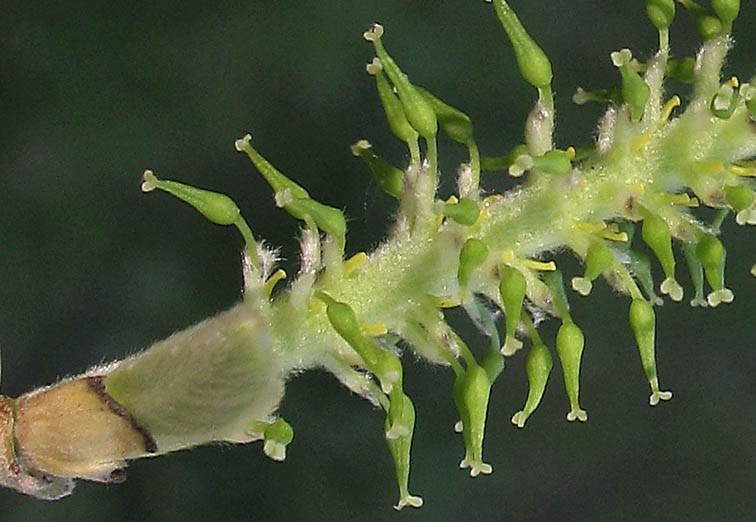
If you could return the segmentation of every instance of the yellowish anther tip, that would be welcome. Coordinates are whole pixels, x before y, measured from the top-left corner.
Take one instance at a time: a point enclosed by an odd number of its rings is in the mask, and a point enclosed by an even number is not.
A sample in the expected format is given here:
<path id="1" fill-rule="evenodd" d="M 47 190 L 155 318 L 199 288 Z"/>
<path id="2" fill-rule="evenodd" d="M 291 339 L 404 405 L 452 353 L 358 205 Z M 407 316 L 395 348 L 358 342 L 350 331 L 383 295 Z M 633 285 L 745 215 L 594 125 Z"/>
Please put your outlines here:
<path id="1" fill-rule="evenodd" d="M 545 262 L 527 259 L 523 262 L 527 268 L 538 271 L 555 271 L 557 267 L 554 261 Z"/>
<path id="2" fill-rule="evenodd" d="M 445 203 L 450 204 L 456 204 L 459 202 L 458 198 L 454 195 L 452 194 L 446 201 Z"/>
<path id="3" fill-rule="evenodd" d="M 239 139 L 235 140 L 235 147 L 237 151 L 242 151 L 246 150 L 249 146 L 252 138 L 250 134 L 246 134 L 246 135 Z"/>
<path id="4" fill-rule="evenodd" d="M 460 301 L 458 297 L 444 297 L 430 296 L 430 300 L 436 307 L 441 308 L 451 308 L 461 305 Z"/>
<path id="5" fill-rule="evenodd" d="M 733 165 L 729 165 L 728 168 L 729 170 L 737 175 L 744 177 L 756 177 L 756 167 L 752 165 L 747 166 Z"/>
<path id="6" fill-rule="evenodd" d="M 511 249 L 507 249 L 502 252 L 501 256 L 501 260 L 503 263 L 507 263 L 513 260 L 515 256 L 513 250 Z"/>
<path id="7" fill-rule="evenodd" d="M 577 221 L 576 225 L 579 229 L 588 233 L 593 233 L 603 231 L 608 227 L 604 221 L 594 222 L 593 223 L 589 222 L 581 221 Z"/>
<path id="8" fill-rule="evenodd" d="M 735 89 L 739 87 L 739 80 L 736 76 L 732 76 L 726 83 L 727 84 L 731 87 Z"/>
<path id="9" fill-rule="evenodd" d="M 601 233 L 602 237 L 609 240 L 619 242 L 628 242 L 629 238 L 626 232 L 619 232 L 605 231 Z"/>
<path id="10" fill-rule="evenodd" d="M 567 159 L 571 161 L 575 158 L 576 154 L 576 150 L 573 146 L 569 146 L 565 151 Z"/>
<path id="11" fill-rule="evenodd" d="M 286 272 L 282 269 L 279 269 L 271 275 L 265 283 L 264 288 L 266 293 L 269 298 L 275 286 L 279 281 L 286 278 L 287 276 Z"/>
<path id="12" fill-rule="evenodd" d="M 157 186 L 158 179 L 151 170 L 145 170 L 143 174 L 141 188 L 142 192 L 150 192 L 154 190 Z"/>
<path id="13" fill-rule="evenodd" d="M 698 162 L 699 166 L 705 174 L 716 174 L 723 170 L 724 166 L 722 162 L 715 161 L 711 162 L 702 162 Z"/>
<path id="14" fill-rule="evenodd" d="M 659 126 L 664 125 L 668 120 L 673 110 L 681 105 L 681 100 L 678 95 L 674 95 L 666 102 L 662 110 L 659 120 Z"/>
<path id="15" fill-rule="evenodd" d="M 361 327 L 362 332 L 369 336 L 374 337 L 382 336 L 387 334 L 388 332 L 387 326 L 383 323 L 370 323 L 368 324 L 362 324 Z"/>
<path id="16" fill-rule="evenodd" d="M 363 251 L 357 253 L 344 262 L 344 266 L 343 268 L 345 276 L 349 276 L 362 266 L 367 262 L 368 258 L 367 254 Z"/>
<path id="17" fill-rule="evenodd" d="M 651 139 L 651 134 L 647 131 L 640 134 L 633 139 L 631 143 L 631 152 L 635 153 L 641 150 Z"/>

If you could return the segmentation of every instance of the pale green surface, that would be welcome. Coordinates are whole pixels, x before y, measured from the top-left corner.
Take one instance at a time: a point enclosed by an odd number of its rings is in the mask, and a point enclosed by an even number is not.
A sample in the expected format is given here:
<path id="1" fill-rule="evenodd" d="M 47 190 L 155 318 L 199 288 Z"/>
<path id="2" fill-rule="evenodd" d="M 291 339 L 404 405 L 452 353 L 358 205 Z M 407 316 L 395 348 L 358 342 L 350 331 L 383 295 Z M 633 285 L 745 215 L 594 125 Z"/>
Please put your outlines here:
<path id="1" fill-rule="evenodd" d="M 152 167 L 157 174 L 227 193 L 237 201 L 257 235 L 282 245 L 294 273 L 296 223 L 272 204 L 267 187 L 244 158 L 233 152 L 233 140 L 250 130 L 264 155 L 321 201 L 347 209 L 351 250 L 371 246 L 384 231 L 385 210 L 393 204 L 374 186 L 366 192 L 369 174 L 347 149 L 357 138 L 368 137 L 381 154 L 400 164 L 407 153 L 389 135 L 374 88 L 362 65 L 372 57 L 360 35 L 374 19 L 385 24 L 392 54 L 417 81 L 471 116 L 484 154 L 504 153 L 521 140 L 521 123 L 533 99 L 533 90 L 515 75 L 514 58 L 489 7 L 483 3 L 384 3 L 363 2 L 347 11 L 325 12 L 319 3 L 297 4 L 297 12 L 278 5 L 223 8 L 152 8 L 39 10 L 9 6 L 3 18 L 4 102 L 0 231 L 3 239 L 2 343 L 4 360 L 3 392 L 15 395 L 104 359 L 120 356 L 230 305 L 239 297 L 238 253 L 241 243 L 233 231 L 211 226 L 173 200 L 140 194 L 138 184 L 142 169 Z M 416 403 L 417 423 L 411 489 L 425 498 L 426 506 L 409 516 L 419 520 L 582 519 L 738 520 L 755 511 L 751 491 L 756 467 L 752 340 L 754 280 L 748 273 L 754 257 L 752 230 L 728 246 L 728 285 L 736 290 L 735 304 L 707 311 L 669 304 L 657 313 L 660 371 L 676 398 L 657 411 L 647 408 L 647 389 L 626 317 L 627 301 L 611 297 L 601 281 L 586 300 L 570 294 L 574 316 L 587 335 L 581 398 L 592 418 L 586 426 L 569 426 L 563 419 L 565 404 L 557 371 L 539 409 L 521 432 L 508 421 L 525 396 L 524 355 L 514 359 L 494 389 L 485 456 L 497 470 L 492 476 L 472 480 L 455 466 L 463 455 L 450 396 L 452 374 L 407 362 L 406 390 Z M 382 416 L 322 375 L 312 374 L 293 380 L 282 411 L 297 432 L 284 465 L 269 462 L 259 447 L 211 448 L 133 464 L 128 483 L 110 488 L 81 483 L 73 497 L 53 506 L 0 491 L 2 520 L 134 520 L 234 520 L 256 515 L 269 520 L 394 520 L 395 483 L 382 434 Z M 568 102 L 577 83 L 591 89 L 617 81 L 607 53 L 627 45 L 645 56 L 656 38 L 638 3 L 581 2 L 580 12 L 569 13 L 575 2 L 557 2 L 541 28 L 531 27 L 541 5 L 517 11 L 554 63 L 559 147 L 592 133 L 597 108 L 575 108 Z M 743 17 L 734 22 L 738 43 L 727 70 L 745 75 L 754 68 L 749 23 Z M 440 150 L 444 196 L 464 149 L 443 141 Z M 671 32 L 673 48 L 693 51 L 678 35 L 692 32 L 681 9 Z M 641 24 L 623 26 L 620 19 L 636 11 Z M 483 185 L 493 187 L 502 178 L 488 173 Z"/>

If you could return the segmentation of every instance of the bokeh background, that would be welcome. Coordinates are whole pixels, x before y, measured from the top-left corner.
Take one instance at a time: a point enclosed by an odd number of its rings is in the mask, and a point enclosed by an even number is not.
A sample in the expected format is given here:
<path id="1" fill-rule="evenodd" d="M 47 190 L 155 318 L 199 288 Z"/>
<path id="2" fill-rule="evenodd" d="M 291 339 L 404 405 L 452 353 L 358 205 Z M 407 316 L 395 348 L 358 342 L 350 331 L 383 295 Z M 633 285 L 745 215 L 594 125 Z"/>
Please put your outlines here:
<path id="1" fill-rule="evenodd" d="M 25 2 L 3 1 L 0 22 L 0 324 L 4 394 L 13 396 L 132 352 L 233 304 L 241 297 L 237 232 L 211 225 L 186 206 L 162 194 L 141 195 L 139 185 L 142 170 L 231 194 L 258 236 L 282 247 L 288 273 L 296 272 L 298 224 L 274 206 L 270 192 L 246 158 L 234 151 L 233 140 L 250 131 L 260 151 L 321 201 L 344 208 L 350 218 L 349 253 L 369 248 L 382 239 L 393 207 L 348 149 L 359 138 L 368 138 L 379 153 L 402 165 L 407 152 L 390 134 L 365 65 L 373 56 L 361 33 L 375 20 L 386 25 L 385 45 L 412 79 L 472 116 L 482 154 L 504 153 L 521 140 L 522 124 L 535 92 L 517 75 L 513 54 L 489 5 L 481 1 L 362 0 L 358 2 L 281 1 L 275 2 Z M 425 508 L 397 513 L 391 508 L 397 497 L 391 461 L 382 436 L 383 415 L 349 393 L 325 372 L 312 371 L 292 379 L 280 411 L 296 430 L 285 464 L 265 459 L 259 446 L 211 446 L 131 463 L 126 484 L 107 486 L 80 481 L 73 496 L 52 504 L 0 490 L 0 518 L 3 522 L 252 520 L 269 521 L 639 520 L 734 521 L 752 519 L 756 510 L 756 359 L 754 352 L 756 281 L 747 271 L 756 260 L 756 233 L 727 222 L 728 282 L 738 296 L 733 304 L 708 311 L 670 303 L 658 310 L 658 359 L 662 384 L 676 392 L 672 402 L 650 410 L 646 384 L 626 319 L 627 302 L 599 283 L 589 299 L 572 298 L 574 315 L 587 334 L 580 395 L 591 419 L 584 425 L 569 425 L 559 366 L 555 367 L 543 403 L 522 431 L 508 420 L 522 405 L 527 389 L 522 352 L 512 359 L 493 391 L 484 453 L 495 474 L 473 480 L 457 467 L 463 451 L 451 397 L 452 374 L 406 357 L 406 389 L 418 408 L 410 489 L 425 498 Z M 657 39 L 639 0 L 512 2 L 554 63 L 559 146 L 577 145 L 592 135 L 600 107 L 576 107 L 569 101 L 576 86 L 604 87 L 618 80 L 608 53 L 628 45 L 641 59 L 652 53 Z M 754 3 L 746 1 L 735 27 L 738 42 L 726 69 L 747 79 L 755 69 Z M 671 39 L 678 56 L 696 51 L 695 32 L 685 12 L 678 12 Z M 443 139 L 440 145 L 445 195 L 449 194 L 456 165 L 466 157 L 457 145 Z M 492 190 L 511 186 L 502 174 L 487 174 L 484 184 Z M 581 268 L 567 255 L 559 262 L 570 272 Z M 544 324 L 544 338 L 552 339 L 557 324 Z"/>

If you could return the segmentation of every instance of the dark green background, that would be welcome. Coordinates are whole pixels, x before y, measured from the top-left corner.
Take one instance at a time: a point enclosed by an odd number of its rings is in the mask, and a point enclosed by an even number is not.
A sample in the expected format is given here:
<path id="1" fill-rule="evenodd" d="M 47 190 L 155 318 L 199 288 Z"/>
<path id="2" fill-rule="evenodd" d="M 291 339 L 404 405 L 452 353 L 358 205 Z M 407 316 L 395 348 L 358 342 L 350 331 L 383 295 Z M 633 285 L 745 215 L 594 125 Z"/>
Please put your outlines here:
<path id="1" fill-rule="evenodd" d="M 289 273 L 296 271 L 298 224 L 274 206 L 270 192 L 243 155 L 234 152 L 233 140 L 250 131 L 260 151 L 322 201 L 344 207 L 350 219 L 349 253 L 377 244 L 393 207 L 349 152 L 349 145 L 363 137 L 398 165 L 406 161 L 404 148 L 391 137 L 365 64 L 373 55 L 360 34 L 375 20 L 386 25 L 385 44 L 412 79 L 472 116 L 483 154 L 503 153 L 521 140 L 521 125 L 535 94 L 517 75 L 513 55 L 490 6 L 482 1 L 367 0 L 340 2 L 290 2 L 69 2 L 54 6 L 31 2 L 3 2 L 0 22 L 0 342 L 3 358 L 2 393 L 13 396 L 133 351 L 231 305 L 240 298 L 239 238 L 233 230 L 216 227 L 165 194 L 141 195 L 138 184 L 143 170 L 231 194 L 258 236 L 282 247 Z M 754 328 L 756 281 L 747 271 L 756 260 L 755 231 L 727 224 L 728 282 L 737 294 L 734 304 L 707 311 L 669 303 L 658 311 L 658 358 L 662 383 L 676 393 L 672 402 L 653 409 L 626 318 L 627 302 L 599 283 L 589 299 L 572 298 L 575 318 L 586 331 L 581 399 L 591 418 L 585 426 L 565 422 L 567 406 L 557 365 L 542 405 L 522 431 L 508 420 L 521 406 L 527 390 L 522 353 L 512 359 L 492 394 L 485 453 L 495 474 L 473 480 L 457 467 L 464 449 L 453 431 L 452 375 L 406 356 L 406 389 L 418 408 L 411 490 L 425 497 L 425 508 L 397 513 L 392 465 L 382 437 L 383 416 L 320 371 L 293 378 L 281 409 L 297 434 L 283 465 L 264 458 L 260 446 L 212 446 L 132 463 L 127 483 L 110 487 L 81 481 L 71 497 L 52 504 L 0 490 L 0 521 L 15 521 L 377 520 L 581 520 L 747 520 L 756 513 L 756 444 Z M 512 1 L 554 63 L 559 146 L 578 144 L 593 133 L 599 107 L 574 107 L 569 100 L 576 86 L 605 87 L 618 79 L 608 53 L 629 45 L 641 59 L 653 51 L 657 35 L 645 21 L 642 1 Z M 753 2 L 745 2 L 727 72 L 746 78 L 754 71 Z M 696 47 L 691 21 L 680 11 L 671 34 L 674 50 L 689 55 Z M 444 139 L 440 144 L 446 196 L 463 150 Z M 509 185 L 504 176 L 490 174 L 484 185 L 501 190 Z M 561 255 L 563 267 L 580 270 L 568 256 Z M 555 324 L 544 325 L 545 339 L 553 339 Z"/>

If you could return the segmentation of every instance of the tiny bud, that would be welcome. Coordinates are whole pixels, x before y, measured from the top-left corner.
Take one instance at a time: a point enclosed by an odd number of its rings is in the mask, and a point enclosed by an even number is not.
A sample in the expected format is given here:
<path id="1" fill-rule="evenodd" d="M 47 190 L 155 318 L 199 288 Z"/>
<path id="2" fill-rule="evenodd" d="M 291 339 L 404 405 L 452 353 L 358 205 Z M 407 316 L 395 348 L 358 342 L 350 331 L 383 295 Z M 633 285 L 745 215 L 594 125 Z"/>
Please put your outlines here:
<path id="1" fill-rule="evenodd" d="M 727 202 L 736 213 L 736 222 L 742 226 L 753 221 L 756 222 L 756 211 L 753 207 L 756 199 L 756 195 L 754 191 L 744 185 L 738 185 L 734 186 L 724 186 L 725 194 Z"/>
<path id="2" fill-rule="evenodd" d="M 702 40 L 706 41 L 721 34 L 723 29 L 721 20 L 711 15 L 709 11 L 692 0 L 677 0 L 689 13 L 695 20 L 698 32 Z"/>
<path id="3" fill-rule="evenodd" d="M 396 199 L 400 199 L 403 189 L 403 184 L 404 172 L 390 164 L 373 152 L 369 143 L 365 140 L 360 140 L 356 144 L 352 145 L 351 150 L 354 155 L 361 158 L 367 165 L 373 174 L 378 184 L 383 191 Z"/>
<path id="4" fill-rule="evenodd" d="M 521 154 L 516 157 L 514 161 L 510 166 L 508 170 L 509 175 L 513 177 L 519 177 L 532 168 L 534 163 L 532 156 L 528 154 Z"/>
<path id="5" fill-rule="evenodd" d="M 399 423 L 407 427 L 408 431 L 406 435 L 396 438 L 385 438 L 393 459 L 399 491 L 399 500 L 394 509 L 399 510 L 406 506 L 420 507 L 424 504 L 421 497 L 411 495 L 408 490 L 408 484 L 410 468 L 410 455 L 412 438 L 415 421 L 415 412 L 413 404 L 409 397 L 402 393 L 400 397 L 402 404 L 399 414 L 400 418 L 391 419 L 391 410 L 385 421 L 385 427 L 388 432 L 391 425 Z"/>
<path id="6" fill-rule="evenodd" d="M 674 19 L 675 9 L 674 0 L 646 0 L 646 14 L 654 26 L 660 31 L 668 29 Z"/>
<path id="7" fill-rule="evenodd" d="M 443 208 L 443 214 L 460 224 L 467 226 L 471 226 L 475 224 L 478 218 L 480 211 L 478 203 L 470 199 L 463 198 L 455 203 L 446 203 Z"/>
<path id="8" fill-rule="evenodd" d="M 632 55 L 628 49 L 622 49 L 621 51 L 612 53 L 612 61 L 615 66 L 619 68 L 622 80 L 621 91 L 623 100 L 627 103 L 631 110 L 633 120 L 639 121 L 643 114 L 646 102 L 650 94 L 650 89 L 641 76 L 636 72 L 631 63 L 631 59 Z"/>
<path id="9" fill-rule="evenodd" d="M 592 288 L 592 282 L 596 279 L 606 270 L 611 267 L 615 260 L 611 250 L 601 242 L 594 242 L 588 249 L 586 256 L 584 260 L 586 268 L 583 277 L 576 277 L 572 279 L 572 288 L 582 295 L 587 296 L 590 292 Z"/>
<path id="10" fill-rule="evenodd" d="M 345 241 L 346 227 L 346 221 L 343 212 L 339 209 L 322 204 L 310 198 L 299 199 L 293 198 L 282 206 L 294 217 L 302 220 L 306 216 L 310 217 L 320 229 L 338 239 L 342 248 Z"/>
<path id="11" fill-rule="evenodd" d="M 472 273 L 476 269 L 485 261 L 488 255 L 488 248 L 484 242 L 475 238 L 470 238 L 464 243 L 459 256 L 458 281 L 461 287 L 466 287 Z"/>
<path id="12" fill-rule="evenodd" d="M 143 175 L 142 191 L 149 192 L 157 188 L 178 198 L 192 206 L 211 222 L 220 225 L 234 225 L 240 218 L 240 211 L 234 202 L 226 195 L 201 189 L 173 181 L 158 179 L 151 170 L 146 170 Z"/>
<path id="13" fill-rule="evenodd" d="M 703 291 L 704 281 L 703 268 L 701 262 L 696 253 L 696 247 L 695 243 L 682 243 L 681 247 L 683 251 L 695 291 L 695 295 L 689 304 L 693 307 L 700 306 L 705 308 L 708 304 L 704 296 L 704 289 Z"/>
<path id="14" fill-rule="evenodd" d="M 740 0 L 711 0 L 711 7 L 727 29 L 728 33 L 733 21 L 738 17 L 740 6 Z"/>
<path id="15" fill-rule="evenodd" d="M 532 168 L 534 168 L 548 173 L 561 175 L 569 173 L 572 167 L 569 155 L 566 151 L 558 150 L 550 150 L 541 155 L 532 158 Z"/>
<path id="16" fill-rule="evenodd" d="M 579 386 L 580 366 L 584 343 L 584 337 L 582 331 L 572 321 L 564 321 L 558 332 L 556 340 L 556 348 L 563 370 L 565 387 L 571 409 L 567 416 L 568 421 L 579 420 L 584 423 L 587 419 L 587 413 L 579 407 Z"/>
<path id="17" fill-rule="evenodd" d="M 414 87 L 426 100 L 433 108 L 438 119 L 439 124 L 448 137 L 455 141 L 466 145 L 473 141 L 473 129 L 471 121 L 469 117 L 461 111 L 447 104 L 426 90 L 420 87 Z"/>
<path id="18" fill-rule="evenodd" d="M 417 141 L 418 134 L 408 120 L 403 108 L 402 103 L 393 90 L 386 79 L 379 59 L 375 58 L 372 64 L 368 64 L 368 72 L 375 76 L 378 93 L 392 133 L 399 139 L 408 143 Z"/>
<path id="19" fill-rule="evenodd" d="M 552 79 L 552 72 L 551 63 L 544 52 L 527 32 L 514 12 L 504 0 L 497 0 L 494 4 L 497 15 L 512 44 L 520 73 L 526 81 L 536 88 L 544 88 L 549 87 Z"/>
<path id="20" fill-rule="evenodd" d="M 635 298 L 631 304 L 629 314 L 629 321 L 634 334 L 641 358 L 642 365 L 652 391 L 649 401 L 652 406 L 656 405 L 661 400 L 670 400 L 672 395 L 670 391 L 660 391 L 657 374 L 655 356 L 655 314 L 650 304 L 642 298 Z"/>
<path id="21" fill-rule="evenodd" d="M 671 234 L 669 228 L 664 220 L 660 217 L 654 214 L 648 213 L 643 220 L 642 231 L 642 237 L 644 241 L 652 250 L 661 264 L 666 278 L 660 289 L 663 294 L 669 294 L 673 300 L 678 301 L 682 300 L 682 289 L 675 279 L 675 261 L 671 243 Z"/>
<path id="22" fill-rule="evenodd" d="M 489 475 L 492 471 L 492 466 L 482 461 L 483 441 L 491 384 L 485 370 L 473 361 L 464 372 L 457 376 L 453 390 L 454 401 L 460 415 L 462 424 L 462 433 L 465 445 L 465 457 L 460 463 L 461 468 L 470 468 L 470 476 L 475 477 L 481 473 Z"/>
<path id="23" fill-rule="evenodd" d="M 542 398 L 547 382 L 548 378 L 553 366 L 553 360 L 549 350 L 546 346 L 541 343 L 536 342 L 531 348 L 526 361 L 526 368 L 529 384 L 529 390 L 524 408 L 513 415 L 511 422 L 521 428 L 523 428 L 528 418 L 538 406 Z"/>
<path id="24" fill-rule="evenodd" d="M 434 138 L 437 132 L 438 124 L 435 112 L 432 107 L 411 83 L 407 77 L 386 51 L 381 41 L 383 30 L 382 26 L 375 24 L 371 30 L 365 33 L 365 39 L 373 43 L 377 55 L 383 65 L 383 69 L 395 87 L 407 119 L 414 129 L 427 140 Z"/>
<path id="25" fill-rule="evenodd" d="M 522 347 L 522 342 L 516 339 L 515 334 L 521 318 L 523 301 L 526 294 L 527 284 L 524 275 L 517 269 L 508 265 L 504 265 L 501 270 L 501 278 L 499 289 L 506 316 L 506 334 L 505 343 L 501 350 L 502 355 L 511 356 Z"/>
<path id="26" fill-rule="evenodd" d="M 727 303 L 732 301 L 734 297 L 732 291 L 724 287 L 724 278 L 726 251 L 720 240 L 715 236 L 711 234 L 704 234 L 699 240 L 695 251 L 702 264 L 706 279 L 713 291 L 707 297 L 708 304 L 713 307 L 723 302 Z"/>
<path id="27" fill-rule="evenodd" d="M 515 161 L 519 156 L 527 154 L 527 148 L 523 143 L 514 147 L 512 151 L 507 155 L 494 157 L 481 157 L 481 169 L 484 171 L 496 171 L 507 170 Z"/>
<path id="28" fill-rule="evenodd" d="M 293 197 L 298 199 L 310 197 L 305 189 L 288 178 L 274 167 L 251 146 L 251 137 L 248 133 L 243 138 L 236 140 L 235 145 L 236 149 L 241 152 L 245 152 L 258 170 L 268 183 L 274 192 L 278 193 L 286 189 L 291 190 Z"/>
<path id="29" fill-rule="evenodd" d="M 264 429 L 264 452 L 270 458 L 277 461 L 281 461 L 285 460 L 286 454 L 286 446 L 290 444 L 294 437 L 293 429 L 284 419 L 279 418 Z"/>

